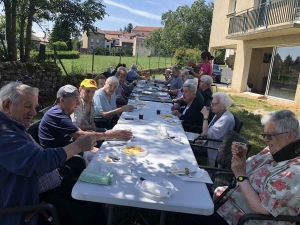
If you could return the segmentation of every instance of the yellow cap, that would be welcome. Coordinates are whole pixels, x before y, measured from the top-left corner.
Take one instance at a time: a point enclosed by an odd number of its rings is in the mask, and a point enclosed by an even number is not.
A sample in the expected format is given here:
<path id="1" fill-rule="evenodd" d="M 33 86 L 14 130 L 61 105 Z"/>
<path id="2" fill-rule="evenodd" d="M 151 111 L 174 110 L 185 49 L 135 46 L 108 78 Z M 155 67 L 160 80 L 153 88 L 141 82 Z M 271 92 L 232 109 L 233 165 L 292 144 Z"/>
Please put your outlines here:
<path id="1" fill-rule="evenodd" d="M 96 82 L 92 79 L 85 79 L 81 82 L 80 87 L 82 87 L 83 86 L 87 88 L 94 88 L 98 89 L 96 85 Z"/>

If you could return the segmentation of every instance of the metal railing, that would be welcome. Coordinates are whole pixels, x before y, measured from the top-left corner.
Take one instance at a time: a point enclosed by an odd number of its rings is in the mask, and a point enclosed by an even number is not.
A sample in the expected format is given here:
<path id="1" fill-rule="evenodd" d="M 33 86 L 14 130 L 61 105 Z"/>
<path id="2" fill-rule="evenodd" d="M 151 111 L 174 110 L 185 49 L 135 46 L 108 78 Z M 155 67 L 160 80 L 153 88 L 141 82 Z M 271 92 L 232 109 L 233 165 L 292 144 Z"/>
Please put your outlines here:
<path id="1" fill-rule="evenodd" d="M 253 30 L 261 28 L 266 28 L 272 25 L 285 23 L 289 22 L 293 22 L 297 20 L 300 21 L 300 0 L 282 0 L 280 1 L 272 2 L 272 1 L 264 3 L 259 5 L 242 11 L 234 14 L 230 18 L 228 32 L 228 34 L 244 33 Z"/>

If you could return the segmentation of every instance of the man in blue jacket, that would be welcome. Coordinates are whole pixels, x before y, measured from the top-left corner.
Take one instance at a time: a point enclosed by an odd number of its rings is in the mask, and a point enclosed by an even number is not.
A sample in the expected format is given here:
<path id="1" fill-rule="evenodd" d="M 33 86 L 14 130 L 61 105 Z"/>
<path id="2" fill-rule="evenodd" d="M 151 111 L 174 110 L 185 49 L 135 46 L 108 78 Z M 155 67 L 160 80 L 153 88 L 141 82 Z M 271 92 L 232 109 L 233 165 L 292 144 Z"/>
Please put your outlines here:
<path id="1" fill-rule="evenodd" d="M 58 173 L 57 168 L 63 165 L 67 159 L 81 152 L 85 149 L 90 149 L 97 144 L 95 135 L 83 135 L 74 142 L 64 147 L 43 149 L 40 147 L 28 133 L 28 127 L 30 126 L 32 119 L 37 113 L 35 109 L 38 104 L 38 89 L 16 82 L 12 82 L 0 89 L 0 185 L 0 208 L 38 204 L 39 202 L 39 193 L 53 190 L 61 185 L 62 179 Z M 25 224 L 24 220 L 28 213 L 16 213 L 14 214 L 8 214 L 0 216 L 0 225 L 12 225 Z M 34 216 L 28 224 L 33 225 L 37 224 L 38 217 Z"/>

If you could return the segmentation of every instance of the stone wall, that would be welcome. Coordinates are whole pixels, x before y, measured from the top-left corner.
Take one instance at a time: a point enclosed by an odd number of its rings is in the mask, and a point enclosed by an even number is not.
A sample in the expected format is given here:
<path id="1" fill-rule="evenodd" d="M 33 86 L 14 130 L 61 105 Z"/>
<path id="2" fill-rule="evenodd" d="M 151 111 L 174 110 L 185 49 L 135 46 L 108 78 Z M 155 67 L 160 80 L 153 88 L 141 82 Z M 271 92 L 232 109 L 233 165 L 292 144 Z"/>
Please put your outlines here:
<path id="1" fill-rule="evenodd" d="M 66 84 L 70 84 L 78 87 L 83 79 L 87 78 L 92 79 L 98 74 L 71 75 L 73 76 L 62 76 L 62 73 L 59 67 L 54 63 L 45 63 L 41 64 L 35 63 L 11 62 L 6 62 L 4 63 L 0 63 L 0 88 L 9 82 L 14 81 L 20 81 L 31 86 L 36 87 L 40 89 L 40 94 L 45 102 L 53 102 L 56 97 L 56 93 L 59 88 L 60 87 Z M 160 74 L 164 73 L 166 68 L 161 68 L 157 69 L 143 70 L 137 72 L 143 76 L 145 72 L 149 72 L 152 74 Z"/>

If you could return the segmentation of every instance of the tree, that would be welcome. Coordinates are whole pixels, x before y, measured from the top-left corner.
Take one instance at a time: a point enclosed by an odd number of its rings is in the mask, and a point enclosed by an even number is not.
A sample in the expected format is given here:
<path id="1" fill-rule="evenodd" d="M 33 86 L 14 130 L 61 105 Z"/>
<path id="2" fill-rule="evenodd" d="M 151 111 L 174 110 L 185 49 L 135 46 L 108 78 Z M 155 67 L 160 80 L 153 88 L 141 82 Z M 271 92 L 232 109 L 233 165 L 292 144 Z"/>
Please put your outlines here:
<path id="1" fill-rule="evenodd" d="M 124 31 L 130 33 L 131 33 L 131 32 L 133 28 L 133 27 L 132 23 L 129 23 L 126 28 L 126 25 Z"/>
<path id="2" fill-rule="evenodd" d="M 146 47 L 150 48 L 150 47 L 154 48 L 155 55 L 156 54 L 161 53 L 163 55 L 167 55 L 166 48 L 163 41 L 163 29 L 158 29 L 153 31 L 152 31 L 151 35 L 146 39 L 145 40 Z"/>
<path id="3" fill-rule="evenodd" d="M 52 31 L 50 35 L 50 39 L 49 41 L 53 43 L 59 41 L 67 42 L 71 37 L 71 34 L 69 30 L 68 29 L 68 23 L 65 21 L 56 20 L 54 25 L 52 29 Z"/>
<path id="4" fill-rule="evenodd" d="M 203 51 L 208 49 L 212 19 L 213 7 L 213 3 L 205 4 L 205 0 L 196 0 L 190 7 L 186 5 L 178 7 L 175 12 L 170 10 L 162 15 L 162 19 L 161 24 L 164 25 L 164 29 L 161 31 L 160 38 L 160 44 L 155 44 L 153 40 L 157 40 L 157 37 L 154 37 L 152 41 L 147 41 L 147 46 L 157 48 L 159 45 L 160 52 L 171 54 L 174 54 L 175 50 L 180 47 L 189 48 L 197 48 Z M 149 38 L 151 40 L 152 36 L 159 36 L 157 32 L 152 32 Z"/>
<path id="5" fill-rule="evenodd" d="M 7 46 L 8 56 L 9 60 L 16 60 L 16 33 L 17 9 L 23 12 L 22 16 L 23 20 L 19 20 L 24 22 L 24 18 L 26 18 L 25 26 L 26 24 L 25 51 L 24 56 L 19 57 L 25 61 L 28 61 L 30 56 L 32 27 L 33 21 L 40 25 L 43 20 L 57 21 L 64 24 L 64 28 L 73 36 L 79 35 L 81 32 L 88 31 L 96 32 L 96 28 L 92 25 L 98 20 L 102 20 L 106 14 L 105 11 L 105 6 L 101 4 L 101 1 L 93 0 L 85 0 L 81 1 L 77 0 L 54 0 L 50 1 L 46 0 L 0 0 L 4 2 L 4 6 L 6 18 Z M 20 36 L 20 42 L 25 38 Z M 20 46 L 20 54 L 22 48 Z"/>
<path id="6" fill-rule="evenodd" d="M 125 26 L 123 30 L 123 32 L 126 32 L 127 30 L 127 26 Z"/>

